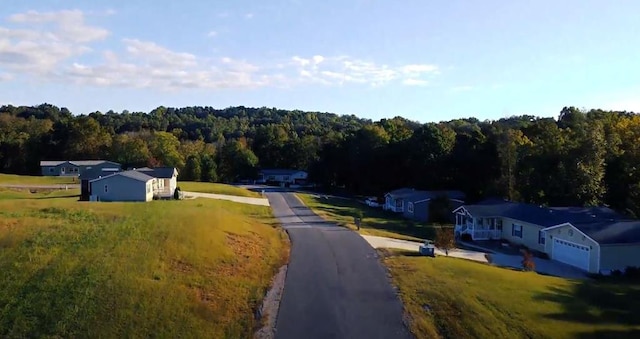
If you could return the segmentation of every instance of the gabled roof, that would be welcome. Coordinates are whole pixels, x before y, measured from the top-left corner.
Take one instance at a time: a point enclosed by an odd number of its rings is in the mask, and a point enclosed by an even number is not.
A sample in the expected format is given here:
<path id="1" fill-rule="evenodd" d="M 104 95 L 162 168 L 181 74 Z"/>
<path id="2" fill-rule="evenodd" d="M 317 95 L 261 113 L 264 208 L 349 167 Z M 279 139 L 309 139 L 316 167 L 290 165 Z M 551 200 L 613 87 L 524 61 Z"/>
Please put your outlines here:
<path id="1" fill-rule="evenodd" d="M 570 223 L 575 227 L 588 236 L 600 244 L 604 245 L 611 244 L 623 244 L 640 243 L 640 220 L 612 220 L 608 221 L 604 221 L 587 223 Z"/>
<path id="2" fill-rule="evenodd" d="M 424 201 L 438 197 L 444 195 L 451 199 L 456 199 L 463 200 L 465 197 L 465 193 L 458 191 L 427 191 L 417 190 L 410 188 L 402 188 L 387 193 L 385 196 L 389 195 L 390 196 L 395 199 L 401 199 L 412 202 Z"/>
<path id="3" fill-rule="evenodd" d="M 472 205 L 465 205 L 461 207 L 474 217 L 505 217 L 546 227 L 554 226 L 565 223 L 590 223 L 610 219 L 610 214 L 605 214 L 594 213 L 591 209 L 583 209 L 577 208 L 570 210 L 563 208 L 556 209 L 529 204 L 510 202 L 500 202 L 496 201 L 491 203 Z"/>
<path id="4" fill-rule="evenodd" d="M 262 169 L 264 170 L 260 170 L 260 173 L 264 175 L 292 175 L 301 172 L 307 173 L 305 171 L 292 169 Z"/>
<path id="5" fill-rule="evenodd" d="M 173 167 L 158 167 L 150 168 L 147 167 L 143 168 L 135 169 L 134 171 L 140 172 L 156 178 L 171 178 L 175 175 L 177 175 L 177 169 Z"/>
<path id="6" fill-rule="evenodd" d="M 92 180 L 103 176 L 107 176 L 117 172 L 118 172 L 122 171 L 118 168 L 114 169 L 106 168 L 92 168 L 83 172 L 79 177 L 80 180 Z"/>
<path id="7" fill-rule="evenodd" d="M 411 188 L 401 188 L 393 191 L 391 191 L 385 194 L 385 196 L 389 196 L 395 199 L 409 196 L 421 192 Z"/>
<path id="8" fill-rule="evenodd" d="M 121 176 L 143 182 L 147 182 L 154 179 L 155 178 L 139 171 L 129 170 L 130 171 L 125 171 L 116 173 L 102 177 L 91 180 L 90 182 L 94 182 L 107 179 L 112 178 L 116 176 Z"/>
<path id="9" fill-rule="evenodd" d="M 121 164 L 115 162 L 104 160 L 73 160 L 71 161 L 40 161 L 40 166 L 57 166 L 68 162 L 69 163 L 76 166 L 94 166 L 99 165 L 105 163 L 109 163 L 120 166 Z"/>

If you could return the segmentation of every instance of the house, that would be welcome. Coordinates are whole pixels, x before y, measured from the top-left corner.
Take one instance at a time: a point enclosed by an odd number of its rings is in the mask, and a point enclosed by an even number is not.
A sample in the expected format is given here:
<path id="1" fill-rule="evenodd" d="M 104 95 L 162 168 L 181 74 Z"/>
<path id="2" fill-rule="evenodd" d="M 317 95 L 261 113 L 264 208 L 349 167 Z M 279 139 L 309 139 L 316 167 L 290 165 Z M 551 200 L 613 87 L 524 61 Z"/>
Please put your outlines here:
<path id="1" fill-rule="evenodd" d="M 91 168 L 93 169 L 85 170 L 81 175 L 80 173 L 79 179 L 81 183 L 81 192 L 80 201 L 90 201 L 91 190 L 90 181 L 99 178 L 113 174 L 121 171 L 121 168 Z"/>
<path id="2" fill-rule="evenodd" d="M 305 184 L 308 178 L 308 173 L 304 171 L 300 170 L 288 169 L 264 169 L 259 172 L 259 177 L 258 182 L 263 183 L 276 183 L 281 185 L 286 184 L 296 184 L 301 185 Z"/>
<path id="3" fill-rule="evenodd" d="M 172 197 L 177 187 L 177 178 L 179 173 L 177 169 L 173 167 L 155 167 L 153 168 L 145 167 L 134 170 L 137 171 L 158 179 L 157 180 L 154 187 L 154 191 L 156 195 L 162 198 L 168 198 Z"/>
<path id="4" fill-rule="evenodd" d="M 459 191 L 415 191 L 415 193 L 401 198 L 406 206 L 402 212 L 404 217 L 417 221 L 426 222 L 430 220 L 430 216 L 429 213 L 432 200 L 441 197 L 447 197 L 452 208 L 447 210 L 447 212 L 451 217 L 451 221 L 453 221 L 453 217 L 451 213 L 454 209 L 464 204 L 465 194 Z"/>
<path id="5" fill-rule="evenodd" d="M 76 160 L 72 161 L 40 161 L 41 173 L 44 176 L 79 176 L 86 170 L 98 168 L 121 169 L 121 164 L 115 162 L 103 160 Z"/>
<path id="6" fill-rule="evenodd" d="M 464 203 L 465 195 L 459 191 L 426 191 L 416 190 L 412 188 L 401 188 L 385 194 L 385 203 L 383 209 L 402 214 L 408 218 L 419 221 L 429 221 L 429 205 L 432 200 L 440 196 L 446 196 L 453 203 L 454 207 L 458 207 Z"/>
<path id="7" fill-rule="evenodd" d="M 463 205 L 454 211 L 456 218 L 455 233 L 459 237 L 467 233 L 473 240 L 504 239 L 513 244 L 525 246 L 531 250 L 547 254 L 552 259 L 592 273 L 606 273 L 616 269 L 623 269 L 629 266 L 640 266 L 640 220 L 630 220 L 605 207 L 584 208 L 578 207 L 547 207 L 503 201 L 491 201 L 472 205 Z"/>
<path id="8" fill-rule="evenodd" d="M 96 201 L 152 201 L 154 194 L 154 186 L 157 179 L 142 172 L 130 170 L 116 173 L 98 178 L 89 181 L 91 195 L 89 200 Z"/>

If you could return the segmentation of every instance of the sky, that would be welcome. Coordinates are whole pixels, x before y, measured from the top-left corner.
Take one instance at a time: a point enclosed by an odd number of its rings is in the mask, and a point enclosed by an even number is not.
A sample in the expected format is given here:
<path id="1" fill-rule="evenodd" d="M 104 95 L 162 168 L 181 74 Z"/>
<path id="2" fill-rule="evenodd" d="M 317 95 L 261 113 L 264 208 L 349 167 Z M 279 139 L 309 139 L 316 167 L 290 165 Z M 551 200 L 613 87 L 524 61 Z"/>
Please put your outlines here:
<path id="1" fill-rule="evenodd" d="M 45 102 L 70 109 L 75 114 L 124 110 L 148 112 L 157 107 L 211 106 L 219 109 L 231 106 L 268 107 L 349 114 L 374 120 L 399 116 L 421 122 L 441 121 L 467 117 L 490 120 L 523 114 L 556 118 L 564 106 L 640 111 L 640 0 L 597 1 L 589 0 L 524 0 L 520 1 L 332 0 L 317 1 L 287 0 L 252 1 L 150 0 L 60 0 L 14 1 L 0 0 L 0 105 L 37 105 Z"/>

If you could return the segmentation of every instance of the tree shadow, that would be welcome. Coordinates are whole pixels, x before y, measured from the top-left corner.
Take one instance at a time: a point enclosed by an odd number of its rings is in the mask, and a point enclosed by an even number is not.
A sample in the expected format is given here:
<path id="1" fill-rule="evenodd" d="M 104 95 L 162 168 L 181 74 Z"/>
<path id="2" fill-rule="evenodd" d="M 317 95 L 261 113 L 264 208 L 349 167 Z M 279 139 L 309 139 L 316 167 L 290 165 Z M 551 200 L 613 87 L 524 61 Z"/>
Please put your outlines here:
<path id="1" fill-rule="evenodd" d="M 630 326 L 640 326 L 640 303 L 636 302 L 640 299 L 640 284 L 620 283 L 586 280 L 578 282 L 572 289 L 567 290 L 556 287 L 550 287 L 548 292 L 537 295 L 536 299 L 544 301 L 557 303 L 562 306 L 562 312 L 544 315 L 546 318 L 563 321 L 587 324 L 602 324 Z M 589 336 L 585 333 L 583 338 L 590 338 L 595 336 Z"/>

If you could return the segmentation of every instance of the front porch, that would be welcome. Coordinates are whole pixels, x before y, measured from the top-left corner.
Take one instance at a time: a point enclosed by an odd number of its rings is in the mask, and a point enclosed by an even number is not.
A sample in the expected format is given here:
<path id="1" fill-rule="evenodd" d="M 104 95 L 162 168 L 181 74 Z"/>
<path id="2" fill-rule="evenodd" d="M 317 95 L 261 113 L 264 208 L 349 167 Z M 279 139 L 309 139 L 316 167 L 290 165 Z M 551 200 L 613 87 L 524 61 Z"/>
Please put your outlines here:
<path id="1" fill-rule="evenodd" d="M 457 213 L 456 216 L 455 233 L 456 237 L 460 238 L 465 234 L 471 235 L 470 236 L 473 241 L 479 240 L 497 240 L 502 238 L 502 218 L 476 218 L 464 213 Z"/>

